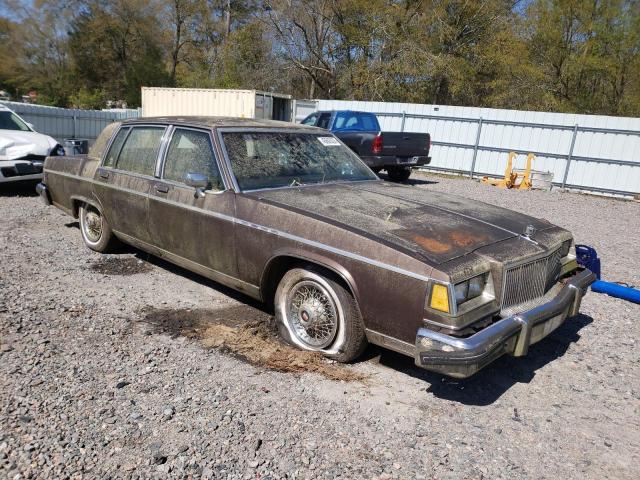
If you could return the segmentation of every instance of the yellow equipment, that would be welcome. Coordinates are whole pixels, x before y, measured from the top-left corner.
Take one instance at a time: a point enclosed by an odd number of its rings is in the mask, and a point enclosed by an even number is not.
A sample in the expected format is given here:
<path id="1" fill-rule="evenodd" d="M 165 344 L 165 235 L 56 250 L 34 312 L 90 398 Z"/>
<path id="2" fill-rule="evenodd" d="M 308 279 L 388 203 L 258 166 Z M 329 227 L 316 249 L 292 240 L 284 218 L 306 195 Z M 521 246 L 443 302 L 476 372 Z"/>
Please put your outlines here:
<path id="1" fill-rule="evenodd" d="M 522 190 L 531 188 L 531 173 L 532 163 L 535 157 L 534 153 L 529 153 L 527 156 L 526 167 L 523 173 L 513 171 L 513 162 L 517 155 L 515 152 L 510 152 L 508 158 L 505 174 L 503 179 L 492 179 L 486 176 L 481 179 L 482 183 L 496 186 L 500 188 L 513 189 L 518 189 Z"/>

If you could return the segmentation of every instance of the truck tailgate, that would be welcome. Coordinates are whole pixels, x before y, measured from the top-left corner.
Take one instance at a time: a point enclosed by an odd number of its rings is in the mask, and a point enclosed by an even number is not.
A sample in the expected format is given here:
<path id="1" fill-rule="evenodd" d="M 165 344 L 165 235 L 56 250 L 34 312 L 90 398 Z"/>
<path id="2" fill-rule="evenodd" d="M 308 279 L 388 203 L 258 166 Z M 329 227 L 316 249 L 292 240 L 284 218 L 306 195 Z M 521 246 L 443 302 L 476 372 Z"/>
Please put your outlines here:
<path id="1" fill-rule="evenodd" d="M 389 132 L 388 132 L 382 132 L 383 144 L 382 151 L 382 155 L 391 155 L 399 157 L 428 156 L 430 145 L 430 135 L 426 133 Z"/>

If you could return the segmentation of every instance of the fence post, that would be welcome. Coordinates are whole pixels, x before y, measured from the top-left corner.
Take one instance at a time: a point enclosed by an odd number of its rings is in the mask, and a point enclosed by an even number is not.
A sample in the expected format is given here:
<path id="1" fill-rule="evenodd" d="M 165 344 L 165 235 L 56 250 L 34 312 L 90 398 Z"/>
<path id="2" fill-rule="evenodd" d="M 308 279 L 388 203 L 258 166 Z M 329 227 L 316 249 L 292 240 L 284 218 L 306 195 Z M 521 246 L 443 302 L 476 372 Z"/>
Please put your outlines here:
<path id="1" fill-rule="evenodd" d="M 76 139 L 77 125 L 77 116 L 74 112 L 73 117 L 73 134 L 72 138 Z"/>
<path id="2" fill-rule="evenodd" d="M 402 111 L 401 128 L 400 132 L 404 132 L 405 126 L 406 111 Z"/>
<path id="3" fill-rule="evenodd" d="M 471 177 L 472 179 L 474 174 L 475 170 L 476 161 L 478 148 L 480 139 L 483 121 L 483 117 L 480 117 L 479 120 L 476 138 L 473 153 L 472 164 L 469 176 Z"/>
<path id="4" fill-rule="evenodd" d="M 568 176 L 571 161 L 573 154 L 575 144 L 578 130 L 578 124 L 575 124 L 574 128 L 570 147 L 565 167 L 562 184 L 562 188 L 565 188 L 566 183 Z"/>

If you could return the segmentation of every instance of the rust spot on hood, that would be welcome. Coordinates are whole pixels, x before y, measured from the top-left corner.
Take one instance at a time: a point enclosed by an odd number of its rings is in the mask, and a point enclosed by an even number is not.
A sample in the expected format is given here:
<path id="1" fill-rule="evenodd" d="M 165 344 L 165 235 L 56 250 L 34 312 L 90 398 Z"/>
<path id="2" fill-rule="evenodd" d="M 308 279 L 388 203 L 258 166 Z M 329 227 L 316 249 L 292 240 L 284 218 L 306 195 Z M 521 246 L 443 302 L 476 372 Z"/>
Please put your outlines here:
<path id="1" fill-rule="evenodd" d="M 434 238 L 425 237 L 421 235 L 417 234 L 410 234 L 409 238 L 415 243 L 426 250 L 435 253 L 445 253 L 451 250 L 452 246 L 449 244 L 440 241 Z"/>
<path id="2" fill-rule="evenodd" d="M 467 247 L 473 245 L 477 240 L 473 238 L 467 233 L 458 231 L 451 232 L 451 239 L 456 245 L 461 246 Z"/>
<path id="3" fill-rule="evenodd" d="M 458 251 L 463 252 L 472 250 L 477 246 L 484 245 L 488 240 L 487 236 L 476 231 L 472 233 L 460 230 L 450 231 L 429 232 L 429 234 L 421 234 L 414 231 L 397 231 L 393 232 L 400 237 L 405 238 L 422 248 L 426 252 L 440 254 Z"/>

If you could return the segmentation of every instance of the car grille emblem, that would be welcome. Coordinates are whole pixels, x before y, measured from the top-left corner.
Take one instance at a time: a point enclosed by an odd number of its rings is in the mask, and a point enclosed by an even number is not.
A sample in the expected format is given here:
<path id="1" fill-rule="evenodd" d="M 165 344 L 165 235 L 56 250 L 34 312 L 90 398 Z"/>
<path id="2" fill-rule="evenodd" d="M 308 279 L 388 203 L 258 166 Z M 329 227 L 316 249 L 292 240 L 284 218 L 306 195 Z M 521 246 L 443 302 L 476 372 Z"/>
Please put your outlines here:
<path id="1" fill-rule="evenodd" d="M 531 238 L 536 232 L 536 228 L 532 225 L 528 225 L 525 229 L 523 236 L 527 238 Z"/>

